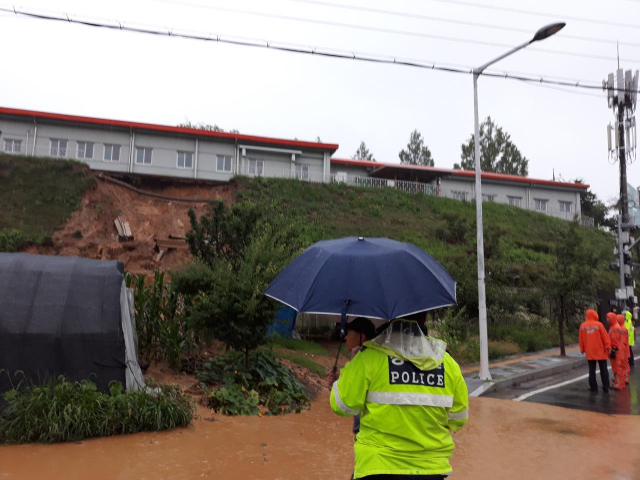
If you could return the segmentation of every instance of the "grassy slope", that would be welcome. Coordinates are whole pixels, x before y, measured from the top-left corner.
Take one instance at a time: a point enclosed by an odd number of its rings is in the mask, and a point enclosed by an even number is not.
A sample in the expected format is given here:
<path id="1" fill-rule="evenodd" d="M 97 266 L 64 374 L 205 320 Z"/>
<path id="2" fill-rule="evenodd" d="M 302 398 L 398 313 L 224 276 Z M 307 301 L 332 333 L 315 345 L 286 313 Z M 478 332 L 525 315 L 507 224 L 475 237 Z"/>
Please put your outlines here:
<path id="1" fill-rule="evenodd" d="M 0 154 L 0 231 L 17 230 L 21 233 L 21 240 L 25 242 L 42 243 L 48 241 L 53 233 L 65 223 L 73 211 L 79 207 L 84 193 L 94 180 L 89 174 L 88 167 L 78 162 L 67 160 L 61 160 L 4 155 Z"/>
<path id="2" fill-rule="evenodd" d="M 475 276 L 471 275 L 470 282 L 465 278 L 476 269 L 475 244 L 475 204 L 422 195 L 408 194 L 391 189 L 350 188 L 337 185 L 317 185 L 287 180 L 243 180 L 239 182 L 244 190 L 244 197 L 273 207 L 272 211 L 290 211 L 302 215 L 311 227 L 308 242 L 346 236 L 382 236 L 413 243 L 427 251 L 444 265 L 460 283 L 459 287 L 475 289 Z M 569 222 L 502 204 L 484 203 L 485 252 L 487 261 L 488 289 L 516 284 L 523 288 L 537 288 L 555 261 L 554 249 L 560 245 L 569 227 Z M 607 263 L 614 244 L 614 237 L 595 228 L 579 228 L 582 237 Z M 615 280 L 615 276 L 603 268 L 601 278 L 603 285 Z M 458 293 L 473 296 L 473 290 Z"/>

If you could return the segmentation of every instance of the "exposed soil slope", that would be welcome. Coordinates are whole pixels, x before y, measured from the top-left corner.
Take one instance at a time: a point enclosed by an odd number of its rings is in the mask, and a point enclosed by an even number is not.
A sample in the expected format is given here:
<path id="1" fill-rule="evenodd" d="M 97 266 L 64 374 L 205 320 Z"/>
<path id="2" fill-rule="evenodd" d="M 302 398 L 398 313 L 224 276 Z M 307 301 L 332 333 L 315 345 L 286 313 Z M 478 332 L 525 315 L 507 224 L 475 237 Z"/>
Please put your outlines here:
<path id="1" fill-rule="evenodd" d="M 164 239 L 170 236 L 184 237 L 189 229 L 188 210 L 193 207 L 198 217 L 207 211 L 207 203 L 190 203 L 167 200 L 140 194 L 127 188 L 98 178 L 94 186 L 89 189 L 83 198 L 81 208 L 73 213 L 62 229 L 53 234 L 53 246 L 32 245 L 25 250 L 31 253 L 122 260 L 129 272 L 151 274 L 155 270 L 168 270 L 177 268 L 190 260 L 192 256 L 186 247 L 168 251 L 159 263 L 153 260 L 156 255 L 154 237 Z M 220 185 L 183 183 L 170 185 L 147 179 L 136 187 L 142 190 L 173 197 L 232 201 L 235 195 L 235 184 Z M 129 222 L 134 238 L 132 242 L 119 242 L 114 221 L 118 216 Z"/>

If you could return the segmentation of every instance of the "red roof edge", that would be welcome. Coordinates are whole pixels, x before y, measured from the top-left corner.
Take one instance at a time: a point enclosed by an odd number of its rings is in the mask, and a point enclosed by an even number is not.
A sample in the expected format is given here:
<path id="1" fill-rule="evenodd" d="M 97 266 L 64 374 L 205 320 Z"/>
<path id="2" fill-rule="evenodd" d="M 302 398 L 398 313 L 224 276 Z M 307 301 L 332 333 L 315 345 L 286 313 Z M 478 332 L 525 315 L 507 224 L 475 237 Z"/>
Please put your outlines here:
<path id="1" fill-rule="evenodd" d="M 331 157 L 330 162 L 332 163 L 348 165 L 361 166 L 375 168 L 386 166 L 387 164 L 374 161 L 354 159 L 349 159 L 335 158 Z"/>
<path id="2" fill-rule="evenodd" d="M 235 140 L 247 142 L 253 142 L 287 146 L 292 147 L 318 149 L 335 151 L 339 148 L 338 144 L 323 143 L 248 135 L 225 132 L 216 132 L 191 128 L 170 126 L 127 121 L 113 120 L 90 117 L 52 113 L 18 109 L 4 107 L 0 107 L 0 114 L 64 121 L 116 127 L 134 128 L 169 133 Z"/>
<path id="3" fill-rule="evenodd" d="M 560 182 L 549 180 L 543 180 L 513 175 L 503 174 L 488 172 L 482 172 L 482 179 L 508 181 L 522 183 L 528 183 L 533 184 L 574 188 L 587 190 L 591 185 L 565 182 Z M 475 171 L 471 170 L 451 170 L 453 176 L 475 177 Z"/>
<path id="4" fill-rule="evenodd" d="M 475 177 L 475 171 L 471 170 L 462 170 L 442 168 L 418 165 L 414 165 L 394 163 L 385 163 L 362 160 L 351 159 L 331 158 L 331 163 L 378 168 L 387 167 L 399 167 L 418 170 L 427 170 L 439 173 L 448 174 L 454 176 Z M 574 183 L 535 179 L 526 177 L 488 172 L 482 172 L 482 178 L 489 180 L 497 180 L 524 183 L 584 189 L 588 189 L 591 185 Z"/>

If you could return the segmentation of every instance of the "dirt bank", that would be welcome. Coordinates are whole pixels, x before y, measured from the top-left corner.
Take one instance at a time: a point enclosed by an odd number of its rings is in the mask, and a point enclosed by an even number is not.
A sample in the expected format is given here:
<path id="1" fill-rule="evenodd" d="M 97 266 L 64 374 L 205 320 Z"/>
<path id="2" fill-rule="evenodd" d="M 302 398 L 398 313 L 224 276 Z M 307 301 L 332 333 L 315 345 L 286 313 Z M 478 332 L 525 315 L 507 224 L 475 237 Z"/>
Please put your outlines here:
<path id="1" fill-rule="evenodd" d="M 52 480 L 116 479 L 121 480 L 172 480 L 210 478 L 251 480 L 348 479 L 352 468 L 351 420 L 334 416 L 328 407 L 327 394 L 323 393 L 309 411 L 280 417 L 224 417 L 200 408 L 201 419 L 188 428 L 164 433 L 142 434 L 85 441 L 81 443 L 46 446 L 32 445 L 0 448 L 0 478 L 26 480 L 45 478 Z M 455 479 L 528 480 L 637 480 L 640 476 L 640 418 L 609 416 L 535 404 L 491 399 L 471 399 L 471 418 L 466 429 L 456 435 L 457 448 L 453 461 Z"/>
<path id="2" fill-rule="evenodd" d="M 169 251 L 160 262 L 154 261 L 154 236 L 166 240 L 169 235 L 183 237 L 190 228 L 188 216 L 189 209 L 193 208 L 199 217 L 207 211 L 207 203 L 187 203 L 161 199 L 139 194 L 126 188 L 98 179 L 95 185 L 84 196 L 81 209 L 75 212 L 63 228 L 54 234 L 52 246 L 34 246 L 27 248 L 26 252 L 52 255 L 75 256 L 103 259 L 119 259 L 125 263 L 125 269 L 134 273 L 151 273 L 155 270 L 166 270 L 175 269 L 188 262 L 192 257 L 187 248 Z M 235 184 L 218 185 L 198 183 L 162 183 L 159 179 L 140 179 L 137 188 L 172 197 L 191 198 L 231 201 L 235 198 Z M 114 222 L 117 216 L 129 222 L 134 238 L 134 242 L 119 242 Z"/>

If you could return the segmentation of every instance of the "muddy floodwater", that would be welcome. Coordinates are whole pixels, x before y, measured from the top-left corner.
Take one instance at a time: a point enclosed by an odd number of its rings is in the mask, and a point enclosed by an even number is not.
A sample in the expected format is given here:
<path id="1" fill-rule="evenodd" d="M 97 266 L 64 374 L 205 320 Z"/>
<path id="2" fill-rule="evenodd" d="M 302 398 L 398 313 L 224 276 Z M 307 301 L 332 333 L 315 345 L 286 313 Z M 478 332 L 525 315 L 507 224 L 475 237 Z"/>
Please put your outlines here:
<path id="1" fill-rule="evenodd" d="M 199 411 L 201 418 L 190 427 L 163 433 L 129 435 L 67 444 L 0 447 L 0 479 L 92 480 L 97 479 L 140 480 L 179 479 L 218 479 L 317 480 L 349 479 L 353 459 L 350 419 L 339 418 L 331 413 L 325 393 L 307 412 L 279 417 L 227 417 L 212 414 L 202 407 Z M 454 479 L 521 480 L 640 480 L 640 416 L 614 416 L 508 400 L 475 398 L 471 400 L 470 419 L 466 428 L 455 436 L 457 447 L 453 459 Z"/>

